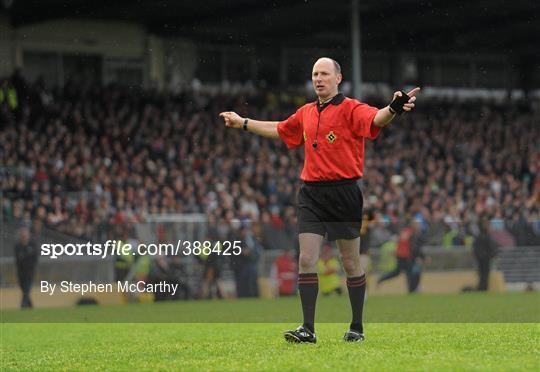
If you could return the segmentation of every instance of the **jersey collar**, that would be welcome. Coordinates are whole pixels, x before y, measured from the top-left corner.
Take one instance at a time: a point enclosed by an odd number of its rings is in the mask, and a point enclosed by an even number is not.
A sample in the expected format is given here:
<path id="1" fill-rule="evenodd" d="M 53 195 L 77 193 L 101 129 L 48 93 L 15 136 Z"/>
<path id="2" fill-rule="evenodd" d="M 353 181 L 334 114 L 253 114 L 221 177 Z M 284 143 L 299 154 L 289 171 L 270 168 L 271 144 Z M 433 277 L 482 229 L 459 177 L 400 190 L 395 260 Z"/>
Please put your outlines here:
<path id="1" fill-rule="evenodd" d="M 341 93 L 338 93 L 337 95 L 333 97 L 330 101 L 324 103 L 324 104 L 321 105 L 320 106 L 318 98 L 315 102 L 315 106 L 316 105 L 319 112 L 320 112 L 326 108 L 329 104 L 336 105 L 336 106 L 340 104 L 345 100 L 345 96 Z"/>

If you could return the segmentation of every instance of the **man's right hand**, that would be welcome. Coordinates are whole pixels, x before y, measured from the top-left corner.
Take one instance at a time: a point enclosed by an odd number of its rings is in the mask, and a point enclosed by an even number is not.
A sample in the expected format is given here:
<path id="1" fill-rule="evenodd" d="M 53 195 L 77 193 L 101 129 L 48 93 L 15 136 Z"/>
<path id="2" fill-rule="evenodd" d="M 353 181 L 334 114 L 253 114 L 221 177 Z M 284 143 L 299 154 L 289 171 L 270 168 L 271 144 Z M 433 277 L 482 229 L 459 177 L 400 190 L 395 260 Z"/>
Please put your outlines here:
<path id="1" fill-rule="evenodd" d="M 279 139 L 280 137 L 277 129 L 278 123 L 277 121 L 261 121 L 250 119 L 246 130 L 254 134 L 269 138 L 275 139 Z M 240 117 L 237 113 L 231 111 L 227 111 L 219 114 L 224 120 L 226 126 L 233 128 L 243 128 L 244 121 L 248 119 Z"/>
<path id="2" fill-rule="evenodd" d="M 225 112 L 223 112 L 218 115 L 224 119 L 226 127 L 237 128 L 241 128 L 243 125 L 244 119 L 237 114 L 237 113 L 229 111 Z"/>

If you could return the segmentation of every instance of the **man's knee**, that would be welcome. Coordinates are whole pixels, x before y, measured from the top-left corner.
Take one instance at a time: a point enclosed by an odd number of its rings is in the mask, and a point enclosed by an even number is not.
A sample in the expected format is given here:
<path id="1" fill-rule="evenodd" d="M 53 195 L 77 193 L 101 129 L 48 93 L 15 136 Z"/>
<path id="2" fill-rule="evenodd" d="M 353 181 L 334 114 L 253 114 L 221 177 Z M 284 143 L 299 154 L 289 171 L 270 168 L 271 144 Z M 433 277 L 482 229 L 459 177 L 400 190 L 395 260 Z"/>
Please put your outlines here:
<path id="1" fill-rule="evenodd" d="M 357 272 L 360 268 L 360 259 L 359 255 L 355 255 L 351 254 L 352 255 L 342 255 L 342 259 L 343 267 L 347 275 L 351 275 Z"/>
<path id="2" fill-rule="evenodd" d="M 301 252 L 299 258 L 299 266 L 300 272 L 306 273 L 309 272 L 315 272 L 316 270 L 316 266 L 318 258 L 316 254 L 313 252 Z"/>

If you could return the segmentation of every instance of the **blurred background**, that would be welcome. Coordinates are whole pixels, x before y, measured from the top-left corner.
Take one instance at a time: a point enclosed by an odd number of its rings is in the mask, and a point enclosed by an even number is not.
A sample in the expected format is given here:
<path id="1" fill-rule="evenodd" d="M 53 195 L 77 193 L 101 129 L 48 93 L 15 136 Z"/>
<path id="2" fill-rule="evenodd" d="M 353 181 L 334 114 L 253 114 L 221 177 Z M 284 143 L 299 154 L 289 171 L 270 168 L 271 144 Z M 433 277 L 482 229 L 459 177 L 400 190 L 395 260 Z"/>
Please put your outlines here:
<path id="1" fill-rule="evenodd" d="M 540 54 L 540 11 L 537 2 L 524 0 L 420 1 L 293 1 L 81 1 L 2 0 L 0 4 L 0 138 L 1 268 L 2 308 L 64 306 L 87 301 L 103 304 L 210 298 L 295 296 L 297 244 L 295 202 L 304 150 L 288 151 L 283 144 L 225 128 L 217 113 L 231 109 L 243 116 L 267 120 L 283 120 L 305 103 L 314 100 L 310 78 L 312 64 L 323 55 L 341 63 L 344 79 L 340 91 L 378 107 L 386 106 L 395 90 L 417 85 L 423 88 L 414 112 L 399 118 L 375 141 L 368 143 L 363 182 L 365 215 L 362 233 L 363 258 L 370 274 L 369 294 L 420 292 L 437 293 L 484 290 L 536 290 L 540 281 Z M 103 243 L 110 238 L 132 243 L 242 240 L 243 254 L 232 258 L 217 255 L 179 256 L 62 257 L 56 260 L 38 256 L 41 243 Z M 50 296 L 39 293 L 39 280 L 107 283 L 119 280 L 181 283 L 183 290 L 175 296 L 95 296 L 82 300 L 75 295 Z M 319 267 L 322 294 L 339 295 L 345 279 L 332 246 L 324 247 Z"/>

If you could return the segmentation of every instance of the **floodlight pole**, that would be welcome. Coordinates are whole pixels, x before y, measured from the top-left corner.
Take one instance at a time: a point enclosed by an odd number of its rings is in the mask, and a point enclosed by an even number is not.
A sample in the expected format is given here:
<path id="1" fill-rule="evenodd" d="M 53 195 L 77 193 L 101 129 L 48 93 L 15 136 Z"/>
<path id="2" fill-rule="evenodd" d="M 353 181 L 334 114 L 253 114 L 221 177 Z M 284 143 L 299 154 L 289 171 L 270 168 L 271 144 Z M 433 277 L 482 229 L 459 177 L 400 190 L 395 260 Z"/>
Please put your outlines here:
<path id="1" fill-rule="evenodd" d="M 361 99 L 361 83 L 362 79 L 361 74 L 361 49 L 360 26 L 359 4 L 359 0 L 351 0 L 351 5 L 352 9 L 351 14 L 351 18 L 352 60 L 353 93 L 353 96 L 358 99 Z"/>

